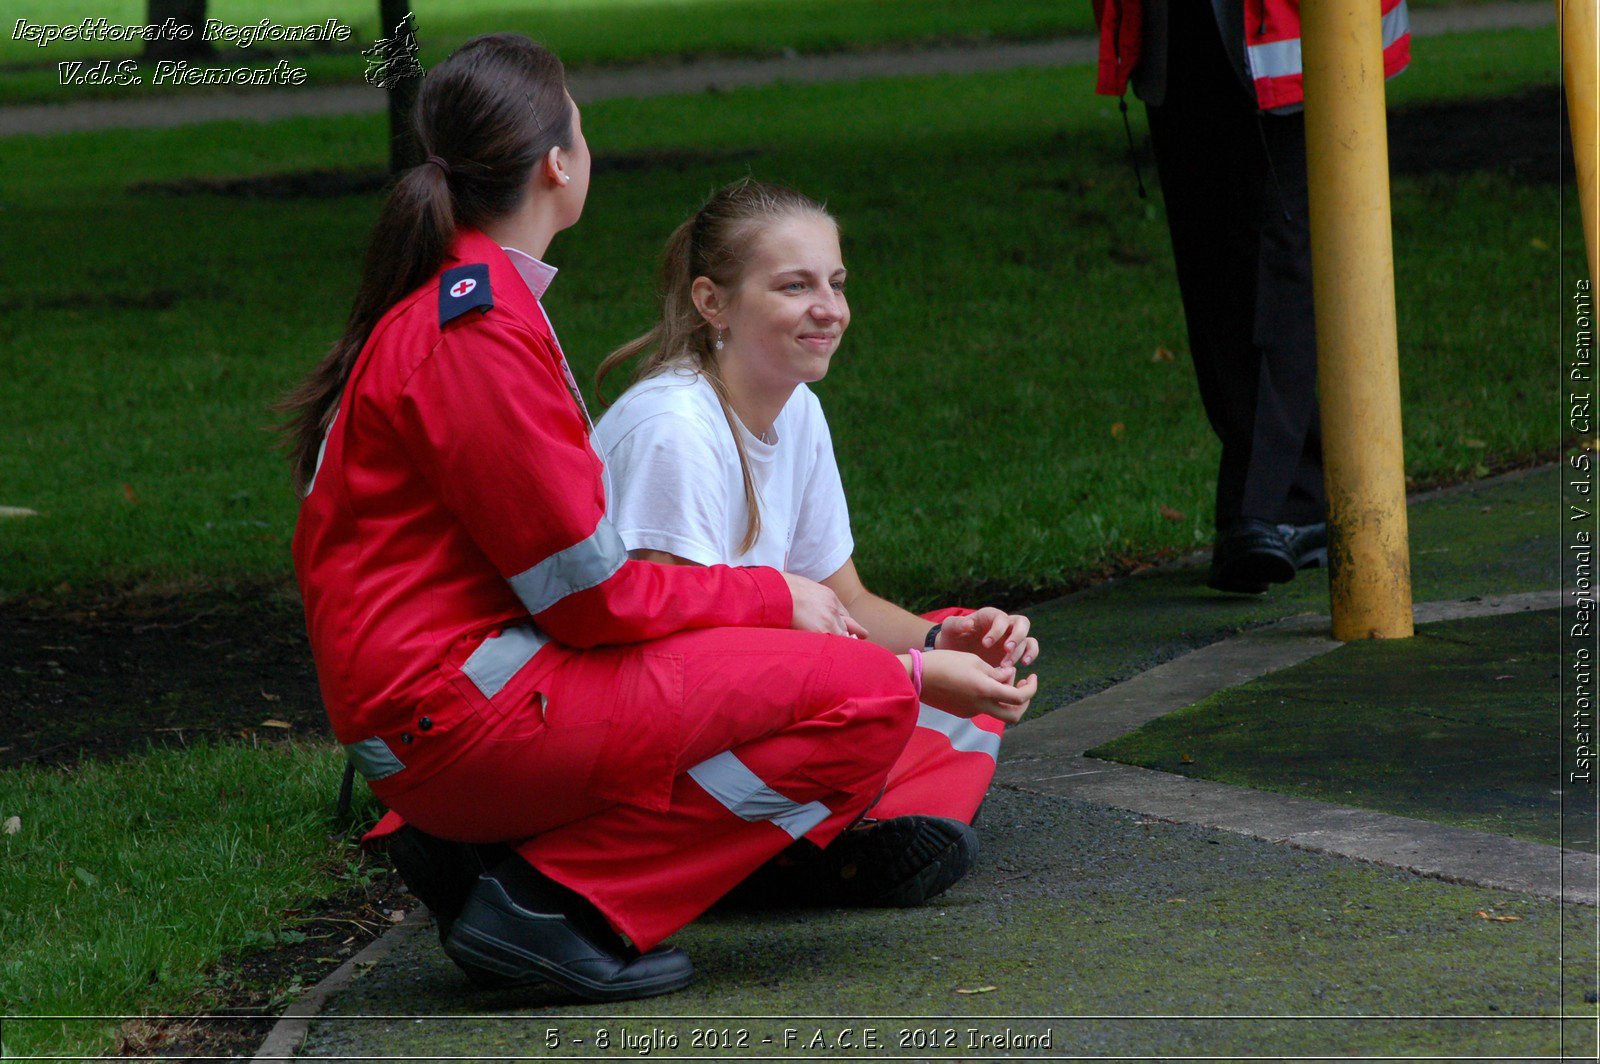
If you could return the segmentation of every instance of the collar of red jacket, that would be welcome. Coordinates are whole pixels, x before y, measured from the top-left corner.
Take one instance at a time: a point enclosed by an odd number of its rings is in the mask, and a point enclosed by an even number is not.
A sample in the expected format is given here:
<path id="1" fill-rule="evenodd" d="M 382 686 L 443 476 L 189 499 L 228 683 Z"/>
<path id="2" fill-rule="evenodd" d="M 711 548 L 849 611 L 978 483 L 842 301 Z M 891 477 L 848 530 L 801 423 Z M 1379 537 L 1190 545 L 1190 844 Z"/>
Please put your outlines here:
<path id="1" fill-rule="evenodd" d="M 497 299 L 519 303 L 541 300 L 558 272 L 556 268 L 518 249 L 504 248 L 480 230 L 465 227 L 458 232 L 442 271 L 464 264 L 485 263 L 490 267 L 490 285 Z"/>

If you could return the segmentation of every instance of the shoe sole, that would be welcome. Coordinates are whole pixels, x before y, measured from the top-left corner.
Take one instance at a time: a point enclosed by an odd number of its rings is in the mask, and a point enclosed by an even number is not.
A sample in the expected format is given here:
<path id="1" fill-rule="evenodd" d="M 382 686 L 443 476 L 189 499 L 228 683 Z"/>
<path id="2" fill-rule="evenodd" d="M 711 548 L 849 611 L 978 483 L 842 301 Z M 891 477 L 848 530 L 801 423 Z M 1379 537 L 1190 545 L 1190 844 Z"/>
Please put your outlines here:
<path id="1" fill-rule="evenodd" d="M 1297 559 L 1297 565 L 1299 569 L 1318 568 L 1326 568 L 1328 564 L 1328 555 L 1326 547 L 1321 547 L 1300 555 Z"/>
<path id="2" fill-rule="evenodd" d="M 926 902 L 946 891 L 967 874 L 975 862 L 978 850 L 977 836 L 967 826 L 954 822 L 947 824 L 924 822 L 912 829 L 914 835 L 945 834 L 944 840 L 933 853 L 914 859 L 915 863 L 897 875 L 895 884 L 855 901 L 860 905 L 876 907 L 912 907 Z M 916 839 L 910 839 L 905 846 L 908 855 Z"/>
<path id="3" fill-rule="evenodd" d="M 589 1001 L 612 1002 L 660 995 L 684 988 L 693 980 L 693 970 L 620 986 L 595 982 L 552 963 L 505 939 L 458 920 L 444 947 L 445 951 L 466 973 L 474 983 L 487 989 L 518 987 L 548 982 Z M 469 913 L 476 902 L 469 902 Z"/>
<path id="4" fill-rule="evenodd" d="M 1214 568 L 1207 579 L 1208 586 L 1216 590 L 1256 594 L 1265 592 L 1271 584 L 1286 583 L 1292 580 L 1297 570 L 1293 559 L 1285 554 L 1252 551 L 1231 560 L 1219 570 Z"/>

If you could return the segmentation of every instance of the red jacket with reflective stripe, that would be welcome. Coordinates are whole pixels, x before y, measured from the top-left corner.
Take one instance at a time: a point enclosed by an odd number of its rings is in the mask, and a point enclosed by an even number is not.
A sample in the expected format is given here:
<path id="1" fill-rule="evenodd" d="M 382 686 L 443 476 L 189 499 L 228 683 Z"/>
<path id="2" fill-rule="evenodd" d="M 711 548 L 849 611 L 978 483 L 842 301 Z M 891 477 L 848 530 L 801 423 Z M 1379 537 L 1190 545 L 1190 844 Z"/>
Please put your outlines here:
<path id="1" fill-rule="evenodd" d="M 348 744 L 380 737 L 416 782 L 454 757 L 461 745 L 444 739 L 456 727 L 463 742 L 503 700 L 526 698 L 570 648 L 647 640 L 692 627 L 790 625 L 792 604 L 784 578 L 774 569 L 666 566 L 628 560 L 606 516 L 601 461 L 589 442 L 587 421 L 567 385 L 565 362 L 535 297 L 503 250 L 481 232 L 463 231 L 441 271 L 481 263 L 473 297 L 493 304 L 448 319 L 438 276 L 397 303 L 378 323 L 354 366 L 297 523 L 292 549 L 323 697 L 338 740 Z M 508 628 L 516 638 L 485 642 Z"/>
<path id="2" fill-rule="evenodd" d="M 1242 0 L 1244 7 L 1246 59 L 1255 86 L 1259 107 L 1265 110 L 1303 102 L 1299 0 Z M 1093 0 L 1100 31 L 1097 93 L 1121 96 L 1140 56 L 1142 21 L 1141 0 Z M 1383 64 L 1386 77 L 1392 77 L 1409 65 L 1409 15 L 1405 0 L 1379 0 L 1382 17 Z M 1180 3 L 1198 3 L 1210 0 L 1171 0 Z"/>

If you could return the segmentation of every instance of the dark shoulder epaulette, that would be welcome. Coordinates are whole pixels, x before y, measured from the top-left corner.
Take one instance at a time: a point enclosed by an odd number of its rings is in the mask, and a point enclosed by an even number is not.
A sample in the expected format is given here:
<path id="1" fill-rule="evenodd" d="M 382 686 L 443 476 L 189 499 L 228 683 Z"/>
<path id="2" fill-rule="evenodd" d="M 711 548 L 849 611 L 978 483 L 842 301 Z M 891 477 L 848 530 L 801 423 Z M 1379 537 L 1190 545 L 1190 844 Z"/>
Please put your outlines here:
<path id="1" fill-rule="evenodd" d="M 474 307 L 486 312 L 493 307 L 488 265 L 480 263 L 461 266 L 446 271 L 440 276 L 439 299 L 439 324 L 443 326 Z"/>

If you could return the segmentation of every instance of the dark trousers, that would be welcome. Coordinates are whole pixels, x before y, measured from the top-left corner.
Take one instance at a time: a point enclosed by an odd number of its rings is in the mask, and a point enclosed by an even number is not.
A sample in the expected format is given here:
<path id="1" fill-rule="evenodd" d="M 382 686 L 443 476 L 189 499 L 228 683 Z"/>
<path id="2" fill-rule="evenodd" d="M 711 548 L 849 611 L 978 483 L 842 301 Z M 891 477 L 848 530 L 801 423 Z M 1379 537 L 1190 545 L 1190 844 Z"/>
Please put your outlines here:
<path id="1" fill-rule="evenodd" d="M 1303 115 L 1263 115 L 1226 56 L 1209 3 L 1179 2 L 1170 5 L 1169 62 L 1165 102 L 1147 109 L 1199 390 L 1210 424 L 1222 443 L 1215 516 L 1219 528 L 1239 516 L 1299 525 L 1324 520 L 1325 507 L 1319 425 L 1315 393 L 1316 372 Z"/>

